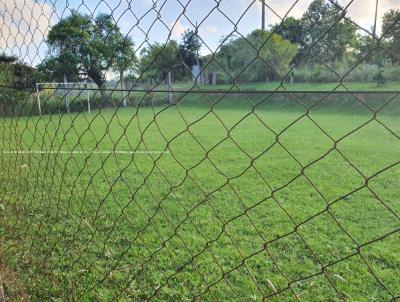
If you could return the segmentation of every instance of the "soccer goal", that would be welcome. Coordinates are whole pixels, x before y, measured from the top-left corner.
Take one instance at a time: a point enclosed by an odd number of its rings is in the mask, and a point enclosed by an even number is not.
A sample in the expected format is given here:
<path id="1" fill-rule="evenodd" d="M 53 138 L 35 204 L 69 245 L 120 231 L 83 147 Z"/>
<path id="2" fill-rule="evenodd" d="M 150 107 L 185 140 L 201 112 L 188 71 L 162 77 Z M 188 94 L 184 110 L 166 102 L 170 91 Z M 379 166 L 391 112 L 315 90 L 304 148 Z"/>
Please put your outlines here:
<path id="1" fill-rule="evenodd" d="M 91 111 L 91 105 L 90 101 L 91 95 L 91 90 L 93 90 L 92 84 L 89 82 L 65 82 L 61 83 L 47 82 L 42 83 L 36 83 L 36 89 L 37 103 L 39 115 L 43 114 L 42 113 L 42 100 L 41 96 L 44 92 L 48 99 L 49 95 L 61 97 L 63 99 L 65 108 L 68 113 L 71 111 L 71 107 L 70 100 L 79 98 L 80 99 L 85 98 L 87 103 L 87 110 L 89 114 Z"/>

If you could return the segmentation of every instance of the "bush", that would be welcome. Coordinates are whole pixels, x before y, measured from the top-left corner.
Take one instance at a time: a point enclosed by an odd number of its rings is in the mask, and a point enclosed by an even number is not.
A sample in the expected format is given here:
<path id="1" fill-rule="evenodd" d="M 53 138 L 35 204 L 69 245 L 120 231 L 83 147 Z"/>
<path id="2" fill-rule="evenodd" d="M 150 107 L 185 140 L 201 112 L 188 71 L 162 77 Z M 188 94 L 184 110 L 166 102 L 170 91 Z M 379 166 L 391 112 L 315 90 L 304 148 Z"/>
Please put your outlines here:
<path id="1" fill-rule="evenodd" d="M 301 68 L 296 69 L 294 73 L 294 82 L 301 83 L 307 83 L 311 82 L 315 83 L 332 82 L 332 79 L 336 78 L 336 75 L 332 74 L 332 72 L 326 67 L 322 65 L 317 65 L 313 66 L 309 66 Z"/>
<path id="2" fill-rule="evenodd" d="M 385 84 L 386 80 L 384 76 L 382 71 L 380 70 L 374 75 L 374 79 L 377 83 L 378 87 L 383 86 Z"/>
<path id="3" fill-rule="evenodd" d="M 377 81 L 377 77 L 380 72 L 381 81 L 384 79 L 386 81 L 400 81 L 400 66 L 395 66 L 391 64 L 385 64 L 382 68 L 376 65 L 364 64 L 359 64 L 353 69 L 355 62 L 341 62 L 334 68 L 341 77 L 345 75 L 344 80 L 347 82 L 372 82 Z M 295 72 L 295 82 L 300 83 L 321 83 L 338 82 L 340 78 L 339 78 L 326 67 L 322 65 L 315 65 L 313 66 L 306 66 L 301 68 L 297 68 Z"/>
<path id="4" fill-rule="evenodd" d="M 379 69 L 377 65 L 361 64 L 357 66 L 352 70 L 351 69 L 353 65 L 344 65 L 340 66 L 340 71 L 339 69 L 340 74 L 345 75 L 346 73 L 345 81 L 348 82 L 370 82 L 374 81 L 373 77 Z M 350 69 L 352 71 L 348 74 L 346 74 L 350 71 Z"/>
<path id="5" fill-rule="evenodd" d="M 395 66 L 392 65 L 384 67 L 383 71 L 383 75 L 387 80 L 392 81 L 400 81 L 400 66 Z"/>

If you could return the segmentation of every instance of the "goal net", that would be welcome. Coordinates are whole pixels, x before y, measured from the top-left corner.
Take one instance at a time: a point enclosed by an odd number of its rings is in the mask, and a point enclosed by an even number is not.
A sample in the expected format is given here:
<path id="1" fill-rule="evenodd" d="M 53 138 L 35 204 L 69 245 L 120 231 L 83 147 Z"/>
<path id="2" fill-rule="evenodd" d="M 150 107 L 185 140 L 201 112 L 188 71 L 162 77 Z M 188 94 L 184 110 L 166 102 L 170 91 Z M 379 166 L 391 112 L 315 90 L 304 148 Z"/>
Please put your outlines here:
<path id="1" fill-rule="evenodd" d="M 71 112 L 71 105 L 75 102 L 82 103 L 83 100 L 87 105 L 87 110 L 90 114 L 91 110 L 91 97 L 92 95 L 91 91 L 97 89 L 93 83 L 89 82 L 65 82 L 61 83 L 49 82 L 44 82 L 40 83 L 36 83 L 36 91 L 38 111 L 41 116 L 43 103 L 52 101 L 57 102 L 65 108 L 66 112 Z"/>

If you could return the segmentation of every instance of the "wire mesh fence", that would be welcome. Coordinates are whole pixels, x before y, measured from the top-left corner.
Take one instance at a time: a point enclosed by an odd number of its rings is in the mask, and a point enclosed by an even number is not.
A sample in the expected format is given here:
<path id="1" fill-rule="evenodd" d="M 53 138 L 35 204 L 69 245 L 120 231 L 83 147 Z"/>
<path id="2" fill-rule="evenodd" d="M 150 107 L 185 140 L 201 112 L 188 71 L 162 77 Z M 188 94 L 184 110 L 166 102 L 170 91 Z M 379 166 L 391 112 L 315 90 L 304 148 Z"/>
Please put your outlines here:
<path id="1" fill-rule="evenodd" d="M 59 1 L 7 0 L 0 4 L 0 113 L 0 280 L 7 300 L 58 301 L 394 301 L 400 300 L 400 165 L 400 78 L 399 73 L 400 5 L 389 1 L 224 1 L 165 0 L 108 2 L 102 1 Z"/>

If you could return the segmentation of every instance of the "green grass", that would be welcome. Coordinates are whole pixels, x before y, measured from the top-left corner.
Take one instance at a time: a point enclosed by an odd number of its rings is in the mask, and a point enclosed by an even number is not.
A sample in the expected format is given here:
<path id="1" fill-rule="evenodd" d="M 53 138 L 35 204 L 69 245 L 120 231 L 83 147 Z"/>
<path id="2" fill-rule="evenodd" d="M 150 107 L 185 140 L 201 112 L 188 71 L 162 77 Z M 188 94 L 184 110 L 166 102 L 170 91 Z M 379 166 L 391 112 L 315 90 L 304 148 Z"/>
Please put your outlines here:
<path id="1" fill-rule="evenodd" d="M 175 99 L 188 99 L 189 94 L 193 100 L 186 102 L 196 106 L 207 104 L 207 97 L 214 98 L 216 94 L 220 94 L 219 98 L 224 98 L 223 103 L 228 102 L 230 107 L 236 105 L 238 98 L 240 107 L 245 99 L 253 98 L 260 100 L 267 97 L 270 103 L 271 95 L 265 91 L 279 91 L 273 98 L 274 103 L 279 102 L 278 106 L 287 105 L 288 96 L 287 92 L 293 92 L 290 97 L 291 102 L 296 97 L 307 103 L 314 103 L 324 97 L 328 96 L 324 103 L 329 103 L 333 100 L 340 101 L 347 100 L 354 101 L 355 97 L 362 99 L 366 98 L 381 105 L 380 95 L 369 97 L 366 91 L 378 94 L 384 92 L 393 92 L 393 96 L 400 88 L 400 82 L 389 82 L 379 88 L 376 83 L 345 83 L 341 85 L 337 83 L 296 83 L 292 84 L 275 82 L 268 83 L 239 83 L 235 85 L 207 85 L 188 83 L 177 83 L 173 85 Z M 148 87 L 156 90 L 150 93 L 146 91 L 140 91 L 144 87 L 139 87 L 123 94 L 126 99 L 128 106 L 134 107 L 138 106 L 144 107 L 165 105 L 168 101 L 168 87 L 167 86 Z M 22 96 L 23 100 L 14 105 L 11 101 L 5 109 L 5 116 L 20 115 L 38 115 L 36 94 Z M 59 95 L 55 95 L 55 90 L 43 90 L 40 95 L 42 114 L 57 114 L 65 111 L 65 99 Z M 122 92 L 110 89 L 106 91 L 107 99 L 101 100 L 99 90 L 94 90 L 90 92 L 91 105 L 92 111 L 99 108 L 122 107 Z M 87 111 L 87 91 L 82 90 L 69 95 L 70 108 L 72 112 Z M 355 95 L 347 94 L 344 98 L 342 93 L 349 90 L 356 93 Z M 343 92 L 337 97 L 333 91 Z M 400 107 L 396 105 L 395 109 L 398 113 Z M 309 91 L 313 91 L 315 93 L 310 96 Z M 201 97 L 192 96 L 199 93 Z"/>
<path id="2" fill-rule="evenodd" d="M 104 154 L 78 155 L 58 154 L 0 155 L 0 252 L 8 265 L 14 269 L 33 301 L 66 300 L 95 301 L 142 301 L 151 296 L 157 301 L 187 301 L 199 294 L 201 301 L 254 301 L 270 295 L 272 301 L 311 301 L 341 301 L 340 295 L 347 301 L 389 301 L 400 294 L 400 219 L 400 165 L 396 165 L 400 154 L 400 128 L 398 99 L 383 107 L 374 120 L 371 111 L 353 98 L 317 104 L 307 116 L 303 107 L 294 101 L 265 101 L 254 108 L 245 98 L 222 99 L 211 107 L 203 98 L 191 96 L 170 107 L 112 109 L 78 114 L 37 117 L 5 118 L 0 124 L 1 150 L 138 150 L 171 151 L 165 154 L 108 155 Z M 367 102 L 375 111 L 390 99 L 387 95 Z M 214 96 L 208 101 L 215 102 L 219 99 Z M 308 106 L 316 102 L 303 100 Z"/>
<path id="3" fill-rule="evenodd" d="M 285 90 L 290 91 L 311 91 L 315 90 L 320 91 L 332 91 L 333 89 L 341 91 L 345 90 L 360 91 L 380 91 L 385 90 L 389 91 L 400 90 L 400 82 L 388 82 L 383 85 L 378 86 L 376 82 L 345 82 L 341 85 L 339 82 L 325 83 L 292 83 L 294 84 L 275 82 L 269 82 L 267 83 L 237 83 L 236 85 L 228 84 L 219 84 L 215 86 L 207 85 L 198 85 L 202 89 L 210 89 L 223 90 L 232 89 L 233 91 L 238 90 L 261 91 Z M 177 83 L 173 88 L 179 88 L 186 89 L 192 87 L 194 84 Z"/>

